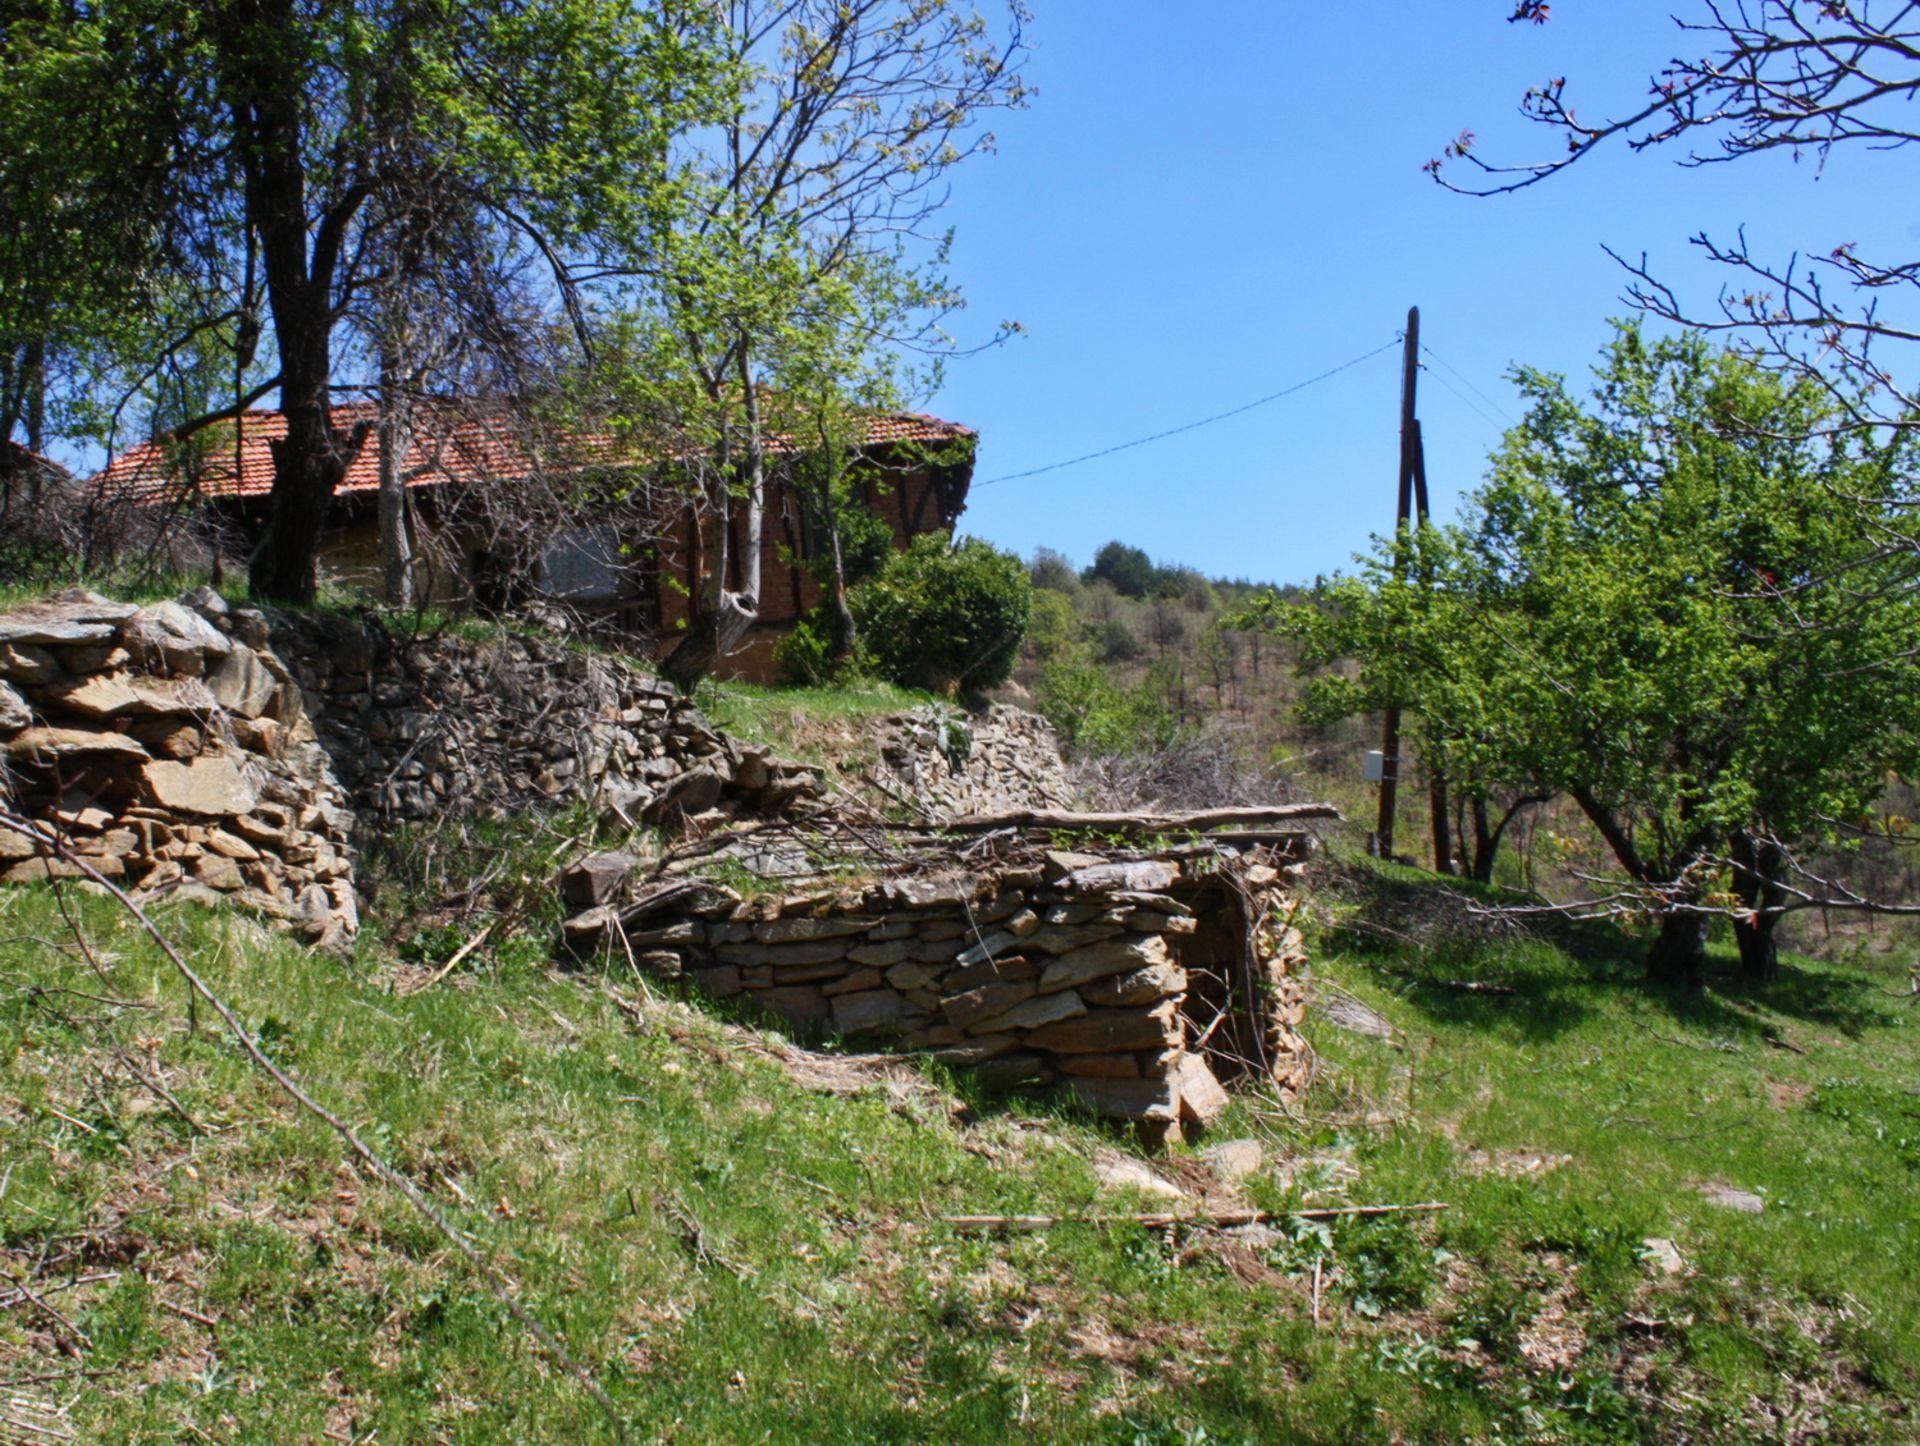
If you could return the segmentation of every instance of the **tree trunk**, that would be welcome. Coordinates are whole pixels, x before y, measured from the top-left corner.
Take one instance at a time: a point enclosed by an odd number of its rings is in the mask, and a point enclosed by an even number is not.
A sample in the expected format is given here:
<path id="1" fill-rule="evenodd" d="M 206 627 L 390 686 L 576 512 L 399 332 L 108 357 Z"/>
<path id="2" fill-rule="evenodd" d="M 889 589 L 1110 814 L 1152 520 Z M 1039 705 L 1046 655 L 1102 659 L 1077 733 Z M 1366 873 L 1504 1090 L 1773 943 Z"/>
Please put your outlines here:
<path id="1" fill-rule="evenodd" d="M 1455 874 L 1447 786 L 1444 778 L 1435 772 L 1429 779 L 1430 808 L 1432 815 L 1432 832 L 1435 872 L 1449 877 Z"/>
<path id="2" fill-rule="evenodd" d="M 1744 976 L 1753 982 L 1766 983 L 1776 979 L 1779 967 L 1776 928 L 1781 915 L 1772 911 L 1784 900 L 1777 881 L 1784 861 L 1780 846 L 1770 838 L 1758 838 L 1744 829 L 1731 840 L 1731 855 L 1735 866 L 1733 888 L 1747 912 L 1734 918 L 1734 931 Z"/>
<path id="3" fill-rule="evenodd" d="M 412 568 L 413 557 L 406 516 L 405 467 L 412 436 L 410 402 L 401 394 L 402 368 L 397 346 L 383 346 L 381 354 L 381 386 L 378 430 L 379 476 L 377 519 L 385 601 L 397 609 L 411 609 L 414 604 Z"/>
<path id="4" fill-rule="evenodd" d="M 1659 929 L 1647 960 L 1648 977 L 1658 983 L 1694 988 L 1703 987 L 1705 980 L 1705 949 L 1710 923 L 1708 916 L 1689 913 L 1668 913 L 1661 917 Z"/>
<path id="5" fill-rule="evenodd" d="M 1487 805 L 1484 797 L 1476 795 L 1470 801 L 1473 834 L 1472 877 L 1479 883 L 1491 883 L 1500 835 L 1490 827 Z"/>

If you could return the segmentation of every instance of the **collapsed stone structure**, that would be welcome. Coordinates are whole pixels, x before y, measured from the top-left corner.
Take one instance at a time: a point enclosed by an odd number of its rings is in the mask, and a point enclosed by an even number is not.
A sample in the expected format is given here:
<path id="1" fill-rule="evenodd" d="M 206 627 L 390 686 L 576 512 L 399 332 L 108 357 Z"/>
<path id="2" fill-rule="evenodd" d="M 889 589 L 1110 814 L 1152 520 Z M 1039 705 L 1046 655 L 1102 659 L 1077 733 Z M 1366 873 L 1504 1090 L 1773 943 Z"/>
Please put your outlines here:
<path id="1" fill-rule="evenodd" d="M 936 871 L 750 898 L 695 877 L 660 882 L 628 898 L 632 861 L 602 854 L 563 874 L 562 888 L 578 910 L 564 926 L 573 950 L 622 958 L 662 975 L 688 978 L 710 996 L 746 1000 L 804 1028 L 896 1040 L 999 1085 L 1064 1083 L 1102 1115 L 1138 1123 L 1155 1141 L 1205 1127 L 1227 1106 L 1221 1081 L 1265 1079 L 1289 1095 L 1305 1086 L 1312 1056 L 1297 1029 L 1304 1012 L 1303 954 L 1287 886 L 1306 850 L 1305 840 L 1241 848 L 1199 845 L 1143 856 L 1020 849 L 987 867 Z"/>
<path id="2" fill-rule="evenodd" d="M 1221 1082 L 1262 1078 L 1288 1094 L 1305 1086 L 1312 1058 L 1298 1031 L 1305 1000 L 1291 888 L 1312 840 L 1270 831 L 1142 851 L 1108 843 L 1083 854 L 1046 847 L 1068 784 L 1045 721 L 1002 707 L 971 718 L 925 709 L 877 722 L 883 795 L 923 815 L 913 856 L 834 857 L 835 847 L 893 826 L 878 813 L 843 818 L 826 805 L 822 771 L 727 737 L 657 680 L 624 662 L 521 636 L 396 638 L 367 620 L 233 607 L 206 588 L 144 608 L 74 589 L 0 617 L 0 803 L 58 835 L 65 850 L 136 894 L 232 901 L 284 922 L 313 942 L 343 946 L 356 931 L 355 838 L 394 822 L 590 803 L 616 822 L 664 824 L 734 871 L 762 874 L 767 891 L 744 895 L 676 865 L 642 888 L 632 859 L 595 855 L 565 872 L 568 946 L 690 981 L 713 997 L 746 999 L 803 1028 L 896 1040 L 999 1085 L 1068 1085 L 1098 1111 L 1162 1139 L 1207 1125 L 1226 1104 Z M 0 829 L 0 883 L 84 873 L 58 852 Z M 978 813 L 1010 807 L 1043 811 L 980 836 Z M 924 821 L 973 813 L 971 841 L 947 838 Z M 727 825 L 744 814 L 763 828 L 732 840 Z M 1267 814 L 1313 817 L 1315 805 Z"/>
<path id="3" fill-rule="evenodd" d="M 359 922 L 352 878 L 352 814 L 316 739 L 300 690 L 269 645 L 267 620 L 255 610 L 232 610 L 212 591 L 140 608 L 76 590 L 0 617 L 0 800 L 57 833 L 89 867 L 134 891 L 230 898 L 291 924 L 312 940 L 335 943 L 350 937 Z M 16 833 L 0 831 L 0 881 L 20 882 L 83 872 Z"/>

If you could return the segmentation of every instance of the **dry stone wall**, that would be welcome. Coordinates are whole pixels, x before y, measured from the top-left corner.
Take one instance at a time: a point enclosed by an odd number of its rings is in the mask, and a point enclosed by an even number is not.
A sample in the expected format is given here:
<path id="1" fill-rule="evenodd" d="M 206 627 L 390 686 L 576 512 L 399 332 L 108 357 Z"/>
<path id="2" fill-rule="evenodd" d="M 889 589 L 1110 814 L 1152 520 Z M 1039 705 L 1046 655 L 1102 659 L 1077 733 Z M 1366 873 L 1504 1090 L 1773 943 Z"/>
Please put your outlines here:
<path id="1" fill-rule="evenodd" d="M 1202 1128 L 1226 1107 L 1221 1081 L 1254 1074 L 1290 1093 L 1305 1086 L 1311 1057 L 1298 1029 L 1305 1003 L 1301 938 L 1291 927 L 1286 864 L 1268 849 L 1143 858 L 1050 852 L 986 873 L 957 871 L 785 895 L 742 896 L 712 883 L 682 878 L 627 896 L 632 861 L 606 854 L 585 860 L 562 875 L 562 890 L 577 911 L 564 927 L 575 952 L 625 958 L 667 976 L 685 976 L 710 996 L 748 1000 L 799 1026 L 823 1032 L 894 1039 L 999 1085 L 1065 1084 L 1103 1115 L 1134 1122 L 1159 1139 Z"/>
<path id="2" fill-rule="evenodd" d="M 1042 716 L 997 703 L 973 715 L 942 706 L 889 716 L 879 721 L 879 761 L 891 792 L 911 800 L 932 817 L 947 818 L 1025 808 L 1062 808 L 1072 801 L 1072 788 L 1053 728 Z"/>
<path id="3" fill-rule="evenodd" d="M 394 635 L 363 619 L 309 615 L 276 619 L 274 643 L 307 697 L 319 738 L 364 821 L 418 821 L 472 813 L 496 817 L 583 800 L 600 804 L 635 823 L 727 805 L 746 813 L 778 813 L 821 792 L 818 770 L 722 735 L 669 685 L 619 660 L 516 634 L 480 639 L 447 634 L 410 639 Z"/>
<path id="4" fill-rule="evenodd" d="M 313 940 L 333 944 L 352 936 L 358 919 L 352 881 L 351 814 L 315 735 L 299 689 L 268 644 L 268 624 L 262 613 L 229 607 L 210 590 L 140 608 L 75 589 L 0 617 L 0 795 L 14 811 L 52 831 L 90 868 L 134 891 L 238 901 L 289 923 Z M 83 868 L 17 833 L 0 831 L 0 882 L 19 882 L 85 873 Z"/>

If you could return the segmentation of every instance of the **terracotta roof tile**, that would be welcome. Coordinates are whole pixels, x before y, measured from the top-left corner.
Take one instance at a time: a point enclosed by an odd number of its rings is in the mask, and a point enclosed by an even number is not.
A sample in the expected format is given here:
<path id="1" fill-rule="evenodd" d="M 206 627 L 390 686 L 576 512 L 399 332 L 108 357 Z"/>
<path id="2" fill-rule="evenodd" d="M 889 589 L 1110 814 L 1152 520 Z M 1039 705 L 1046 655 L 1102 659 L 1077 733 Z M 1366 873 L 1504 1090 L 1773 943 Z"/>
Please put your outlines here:
<path id="1" fill-rule="evenodd" d="M 132 447 L 94 477 L 92 485 L 102 493 L 145 504 L 174 500 L 194 489 L 207 498 L 259 497 L 270 493 L 273 474 L 271 443 L 287 435 L 284 413 L 256 409 L 239 418 L 237 443 L 231 427 L 201 434 L 198 463 L 189 462 L 185 449 L 164 438 Z M 539 472 L 543 459 L 503 423 L 495 426 L 482 416 L 462 410 L 447 427 L 420 426 L 406 461 L 410 487 L 447 482 L 519 480 Z M 872 415 L 863 444 L 871 446 L 910 442 L 941 442 L 975 435 L 971 429 L 924 414 L 903 412 Z M 378 491 L 378 449 L 370 435 L 349 467 L 336 495 Z M 336 405 L 331 416 L 336 430 L 373 422 L 377 409 L 372 401 Z M 562 465 L 578 466 L 582 450 L 590 457 L 610 457 L 614 446 L 605 438 L 586 439 Z"/>

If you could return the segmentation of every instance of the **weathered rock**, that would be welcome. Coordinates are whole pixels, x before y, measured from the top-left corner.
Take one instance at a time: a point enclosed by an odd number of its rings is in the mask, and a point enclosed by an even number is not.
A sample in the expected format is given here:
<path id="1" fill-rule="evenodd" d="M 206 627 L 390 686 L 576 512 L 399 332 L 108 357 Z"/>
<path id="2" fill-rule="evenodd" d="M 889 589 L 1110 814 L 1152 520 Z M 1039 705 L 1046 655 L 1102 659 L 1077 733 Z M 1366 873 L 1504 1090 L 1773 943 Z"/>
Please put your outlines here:
<path id="1" fill-rule="evenodd" d="M 1021 942 L 1020 937 L 1010 932 L 1003 931 L 990 934 L 954 956 L 953 962 L 956 966 L 965 967 L 986 961 L 1003 953 L 1017 950 Z"/>
<path id="2" fill-rule="evenodd" d="M 1080 985 L 1079 992 L 1087 1004 L 1104 1007 L 1122 1007 L 1142 1004 L 1184 993 L 1189 982 L 1186 971 L 1171 963 L 1158 963 Z"/>
<path id="3" fill-rule="evenodd" d="M 1118 1079 L 1074 1076 L 1068 1083 L 1072 1092 L 1097 1113 L 1110 1118 L 1144 1121 L 1174 1122 L 1178 1116 L 1178 1103 L 1171 1083 L 1165 1079 Z"/>
<path id="4" fill-rule="evenodd" d="M 1043 925 L 1021 943 L 1037 953 L 1063 954 L 1121 936 L 1124 931 L 1120 924 L 1110 923 L 1086 923 L 1070 926 Z"/>
<path id="5" fill-rule="evenodd" d="M 149 792 L 165 809 L 205 816 L 247 814 L 259 799 L 258 785 L 228 754 L 205 754 L 190 760 L 156 760 L 142 765 L 141 775 Z"/>
<path id="6" fill-rule="evenodd" d="M 1007 956 L 962 969 L 949 971 L 942 978 L 943 990 L 950 995 L 956 995 L 993 982 L 1037 979 L 1039 968 L 1022 956 Z"/>
<path id="7" fill-rule="evenodd" d="M 208 673 L 206 682 L 218 704 L 227 711 L 248 718 L 258 717 L 273 707 L 279 682 L 250 648 L 234 648 Z"/>
<path id="8" fill-rule="evenodd" d="M 863 935 L 876 921 L 870 918 L 855 916 L 831 916 L 809 917 L 787 917 L 754 925 L 754 938 L 765 943 L 779 943 L 844 938 L 857 934 Z"/>
<path id="9" fill-rule="evenodd" d="M 998 1089 L 1039 1080 L 1048 1073 L 1046 1063 L 1038 1054 L 1026 1052 L 1000 1054 L 985 1060 L 974 1067 L 974 1074 L 986 1087 Z"/>
<path id="10" fill-rule="evenodd" d="M 109 755 L 131 759 L 146 759 L 147 751 L 131 737 L 115 732 L 44 726 L 29 728 L 15 735 L 8 744 L 8 755 L 16 761 L 54 760 L 79 755 Z"/>
<path id="11" fill-rule="evenodd" d="M 834 1025 L 842 1034 L 855 1035 L 876 1032 L 896 1028 L 909 1013 L 909 1006 L 899 993 L 891 989 L 880 989 L 835 996 L 831 1002 Z"/>
<path id="12" fill-rule="evenodd" d="M 688 770 L 666 784 L 642 812 L 642 821 L 651 824 L 672 823 L 710 810 L 720 801 L 724 783 L 714 769 L 701 767 Z"/>
<path id="13" fill-rule="evenodd" d="M 1134 938 L 1118 937 L 1059 955 L 1046 966 L 1040 978 L 1039 989 L 1043 993 L 1070 988 L 1095 980 L 1165 962 L 1168 956 L 1164 941 L 1157 938 Z"/>
<path id="14" fill-rule="evenodd" d="M 825 1024 L 830 1016 L 829 1002 L 815 989 L 801 987 L 762 988 L 751 993 L 753 1000 L 793 1023 L 805 1026 Z"/>
<path id="15" fill-rule="evenodd" d="M 942 1012 L 948 1023 L 959 1028 L 968 1029 L 983 1020 L 1002 1013 L 1037 993 L 1034 980 L 1008 979 L 985 984 L 944 999 L 941 1006 Z"/>
<path id="16" fill-rule="evenodd" d="M 565 867 L 559 875 L 560 892 L 567 902 L 577 907 L 593 907 L 617 900 L 625 891 L 639 864 L 632 855 L 621 852 L 599 852 L 587 856 Z"/>
<path id="17" fill-rule="evenodd" d="M 0 676 L 23 686 L 35 686 L 53 682 L 62 676 L 62 670 L 53 654 L 44 648 L 28 643 L 0 643 Z"/>
<path id="18" fill-rule="evenodd" d="M 987 1017 L 968 1027 L 970 1032 L 988 1034 L 1011 1030 L 1035 1030 L 1086 1014 L 1086 1007 L 1077 994 L 1068 992 L 1038 996 L 1027 1000 L 999 1014 Z M 1029 1038 L 1038 1041 L 1038 1034 Z"/>
<path id="19" fill-rule="evenodd" d="M 1258 1141 L 1251 1139 L 1233 1139 L 1219 1142 L 1200 1151 L 1201 1158 L 1221 1181 L 1229 1185 L 1237 1184 L 1259 1172 L 1265 1162 L 1264 1149 Z"/>
<path id="20" fill-rule="evenodd" d="M 1095 1010 L 1037 1030 L 1028 1038 L 1031 1047 L 1062 1053 L 1111 1053 L 1125 1050 L 1150 1049 L 1179 1043 L 1179 1024 L 1171 1004 L 1149 1012 L 1129 1010 Z"/>
<path id="21" fill-rule="evenodd" d="M 1069 1055 L 1061 1057 L 1060 1066 L 1063 1074 L 1078 1076 L 1113 1078 L 1138 1078 L 1141 1073 L 1137 1057 L 1130 1053 L 1111 1055 Z"/>
<path id="22" fill-rule="evenodd" d="M 1065 891 L 1076 894 L 1127 892 L 1154 893 L 1163 891 L 1179 879 L 1179 869 L 1176 864 L 1161 860 L 1139 860 L 1127 862 L 1101 862 L 1070 872 L 1059 882 Z"/>
<path id="23" fill-rule="evenodd" d="M 723 960 L 744 966 L 773 965 L 805 965 L 844 961 L 848 955 L 845 946 L 840 942 L 828 940 L 814 943 L 800 943 L 781 945 L 765 945 L 754 943 L 722 946 L 714 952 Z"/>
<path id="24" fill-rule="evenodd" d="M 705 993 L 715 998 L 727 998 L 738 994 L 742 991 L 741 972 L 736 966 L 719 966 L 691 971 L 688 977 Z"/>
<path id="25" fill-rule="evenodd" d="M 1101 1184 L 1109 1189 L 1137 1191 L 1142 1194 L 1166 1200 L 1184 1200 L 1187 1193 L 1177 1185 L 1161 1176 L 1142 1161 L 1120 1156 L 1112 1156 L 1094 1161 L 1094 1174 Z"/>
<path id="26" fill-rule="evenodd" d="M 879 942 L 856 945 L 848 950 L 847 958 L 857 964 L 883 968 L 907 961 L 915 948 L 914 942 L 908 938 L 897 938 Z"/>
<path id="27" fill-rule="evenodd" d="M 1200 1055 L 1189 1052 L 1181 1058 L 1173 1073 L 1173 1080 L 1179 1094 L 1181 1116 L 1184 1122 L 1202 1128 L 1209 1126 L 1229 1109 L 1230 1099 Z"/>
<path id="28" fill-rule="evenodd" d="M 8 683 L 0 680 L 0 732 L 13 732 L 27 728 L 32 722 L 32 711 L 24 698 Z"/>

